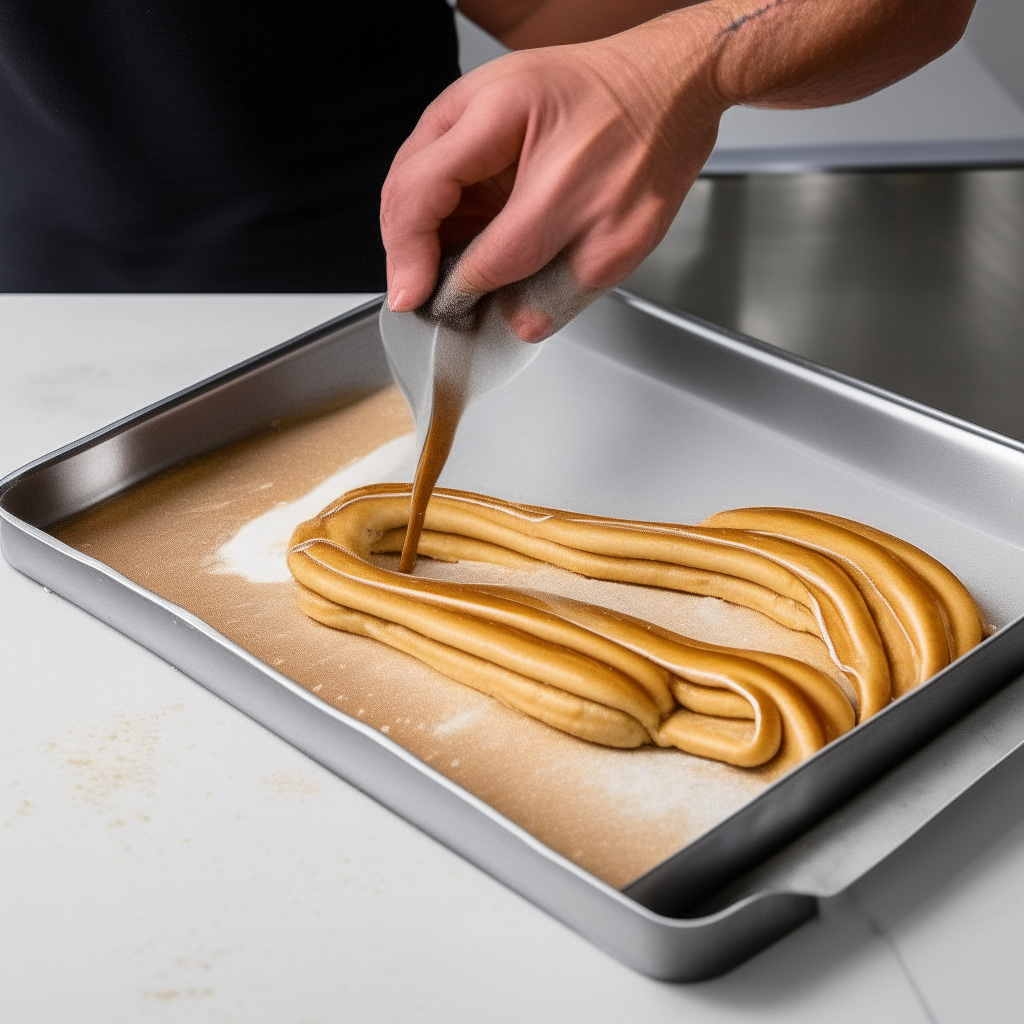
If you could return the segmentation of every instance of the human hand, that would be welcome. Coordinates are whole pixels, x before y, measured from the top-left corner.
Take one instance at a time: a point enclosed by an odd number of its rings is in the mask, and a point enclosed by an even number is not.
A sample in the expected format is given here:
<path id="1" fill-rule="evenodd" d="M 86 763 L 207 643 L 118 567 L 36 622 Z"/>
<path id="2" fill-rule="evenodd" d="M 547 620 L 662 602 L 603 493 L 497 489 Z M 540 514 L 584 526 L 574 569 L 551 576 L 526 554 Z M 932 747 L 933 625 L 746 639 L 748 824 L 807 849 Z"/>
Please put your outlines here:
<path id="1" fill-rule="evenodd" d="M 466 308 L 482 295 L 535 273 L 561 252 L 580 290 L 605 289 L 625 279 L 660 241 L 713 146 L 721 114 L 728 105 L 716 91 L 706 57 L 707 20 L 696 7 L 683 13 L 692 20 L 691 46 L 680 46 L 679 13 L 671 34 L 660 31 L 659 19 L 610 38 L 581 44 L 520 51 L 487 64 L 454 83 L 429 107 L 395 159 L 382 193 L 381 225 L 388 256 L 389 304 L 398 312 L 423 305 L 436 285 L 440 255 L 473 239 L 446 291 Z M 525 322 L 515 328 L 526 341 L 544 331 Z"/>
<path id="2" fill-rule="evenodd" d="M 713 146 L 721 114 L 734 103 L 785 109 L 848 103 L 900 79 L 946 51 L 961 37 L 975 0 L 706 0 L 606 38 L 578 44 L 523 50 L 487 64 L 454 83 L 428 109 L 396 157 L 382 192 L 381 223 L 388 260 L 389 302 L 394 310 L 415 310 L 432 294 L 441 252 L 473 238 L 444 291 L 456 311 L 469 309 L 481 295 L 531 275 L 561 252 L 580 292 L 608 287 L 624 279 L 658 243 Z M 512 325 L 527 341 L 542 336 L 543 324 Z"/>

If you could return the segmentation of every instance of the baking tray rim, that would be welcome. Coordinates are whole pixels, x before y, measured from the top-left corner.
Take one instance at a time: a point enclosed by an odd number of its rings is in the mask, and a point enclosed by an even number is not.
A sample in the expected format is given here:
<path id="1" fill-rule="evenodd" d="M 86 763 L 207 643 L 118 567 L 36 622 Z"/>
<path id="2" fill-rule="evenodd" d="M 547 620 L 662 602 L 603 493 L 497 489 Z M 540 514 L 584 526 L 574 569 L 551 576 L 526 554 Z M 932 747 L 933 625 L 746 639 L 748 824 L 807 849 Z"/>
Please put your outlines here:
<path id="1" fill-rule="evenodd" d="M 144 406 L 28 462 L 0 478 L 0 515 L 19 522 L 26 522 L 8 513 L 3 500 L 6 492 L 33 474 L 90 449 L 184 402 L 197 398 L 318 341 L 335 330 L 353 325 L 369 313 L 378 312 L 384 295 L 366 301 L 339 315 L 214 373 Z M 104 496 L 72 514 L 77 515 L 110 497 Z"/>
<path id="2" fill-rule="evenodd" d="M 380 309 L 381 298 L 375 298 L 345 313 L 146 406 L 30 462 L 0 479 L 0 520 L 55 553 L 102 574 L 141 600 L 164 610 L 243 661 L 305 703 L 356 732 L 466 804 L 539 855 L 627 910 L 660 927 L 678 930 L 698 929 L 731 916 L 747 907 L 775 895 L 807 895 L 787 888 L 765 888 L 707 914 L 671 916 L 660 914 L 608 884 L 556 852 L 486 803 L 439 773 L 379 731 L 339 711 L 265 663 L 186 610 L 126 578 L 105 563 L 72 548 L 8 510 L 4 498 L 11 488 L 35 473 L 89 449 L 169 409 L 215 389 L 343 327 L 353 325 Z M 751 354 L 752 349 L 766 362 L 788 364 L 820 380 L 823 376 L 842 386 L 849 387 L 1010 449 L 1021 455 L 1024 445 L 984 428 L 816 364 L 806 359 L 664 307 L 620 289 L 619 300 L 711 341 Z M 983 643 L 987 645 L 1019 622 L 1022 616 L 1005 625 Z M 534 897 L 514 886 L 528 900 Z"/>
<path id="3" fill-rule="evenodd" d="M 128 579 L 108 565 L 63 543 L 51 534 L 12 514 L 4 505 L 5 493 L 29 476 L 102 443 L 151 418 L 201 396 L 320 340 L 338 329 L 354 325 L 379 311 L 386 297 L 382 293 L 345 312 L 145 406 L 28 463 L 0 479 L 0 520 L 5 520 L 62 554 L 94 569 L 181 619 L 260 670 L 297 696 L 390 751 L 401 752 L 401 761 L 420 767 L 432 781 L 443 781 L 443 788 L 487 812 L 486 816 L 530 840 L 529 844 L 549 854 L 575 873 L 664 921 L 712 920 L 720 914 L 660 915 L 626 893 L 677 854 L 673 853 L 618 890 L 564 857 L 467 790 L 447 778 L 377 730 L 331 706 L 224 636 L 193 614 Z M 763 341 L 730 330 L 620 287 L 609 294 L 628 306 L 745 356 L 756 353 L 758 361 L 786 364 L 810 379 L 826 378 L 843 389 L 850 388 L 1006 448 L 1024 457 L 1024 443 L 800 356 Z M 827 752 L 912 698 L 1015 627 L 1024 627 L 1024 611 L 918 687 L 895 699 L 870 720 L 862 722 L 783 774 L 742 804 L 743 808 L 766 801 L 781 781 L 808 771 Z M 739 808 L 692 840 L 702 839 L 725 824 Z M 71 514 L 75 516 L 112 496 L 107 495 Z M 1014 678 L 1011 674 L 989 696 Z M 906 760 L 910 754 L 898 758 L 892 768 Z"/>
<path id="4" fill-rule="evenodd" d="M 757 353 L 757 361 L 787 367 L 805 379 L 827 380 L 840 391 L 852 390 L 904 411 L 1010 450 L 1024 456 L 1024 442 L 885 388 L 816 362 L 808 357 L 788 351 L 770 343 L 715 324 L 698 316 L 680 311 L 641 294 L 620 287 L 613 290 L 612 294 L 631 307 L 735 352 L 744 354 Z M 0 479 L 0 494 L 4 484 Z"/>
<path id="5" fill-rule="evenodd" d="M 186 609 L 136 583 L 107 564 L 70 546 L 42 530 L 16 518 L 0 506 L 0 517 L 38 544 L 47 546 L 64 558 L 72 560 L 101 574 L 139 599 L 164 611 L 259 672 L 299 700 L 379 746 L 389 754 L 467 804 L 530 849 L 626 908 L 659 925 L 686 929 L 702 927 L 731 915 L 747 905 L 771 895 L 807 895 L 783 889 L 767 889 L 744 897 L 717 911 L 697 916 L 670 917 L 653 911 L 553 849 L 474 794 L 442 774 L 372 726 L 343 712 L 275 669 Z M 167 660 L 154 651 L 149 651 L 162 660 Z"/>
<path id="6" fill-rule="evenodd" d="M 736 352 L 747 354 L 756 353 L 757 361 L 787 368 L 801 377 L 828 381 L 841 390 L 851 390 L 923 418 L 1024 455 L 1024 442 L 820 363 L 767 342 L 715 324 L 694 314 L 686 313 L 621 286 L 611 290 L 606 296 L 666 323 Z M 4 510 L 3 495 L 33 473 L 88 449 L 187 400 L 199 397 L 278 359 L 315 342 L 330 333 L 379 312 L 387 295 L 382 293 L 343 313 L 142 407 L 28 462 L 0 477 L 0 511 Z M 650 377 L 644 370 L 631 368 L 632 372 Z"/>

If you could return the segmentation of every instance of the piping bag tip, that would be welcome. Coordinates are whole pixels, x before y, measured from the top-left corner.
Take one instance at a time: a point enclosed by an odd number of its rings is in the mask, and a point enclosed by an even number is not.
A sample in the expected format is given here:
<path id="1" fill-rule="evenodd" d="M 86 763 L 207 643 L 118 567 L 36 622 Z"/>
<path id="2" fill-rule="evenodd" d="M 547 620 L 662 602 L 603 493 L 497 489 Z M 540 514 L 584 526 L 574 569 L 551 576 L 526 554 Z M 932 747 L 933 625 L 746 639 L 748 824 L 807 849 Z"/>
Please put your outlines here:
<path id="1" fill-rule="evenodd" d="M 463 287 L 459 267 L 465 249 L 443 259 L 440 280 L 431 298 L 413 313 L 395 313 L 385 302 L 380 313 L 380 330 L 389 366 L 410 407 L 416 426 L 419 453 L 410 508 L 410 519 L 399 567 L 402 572 L 413 571 L 428 501 L 450 453 L 461 416 L 470 403 L 510 382 L 540 354 L 542 341 L 556 333 L 605 291 L 584 286 L 575 280 L 564 252 L 532 276 L 481 296 Z"/>

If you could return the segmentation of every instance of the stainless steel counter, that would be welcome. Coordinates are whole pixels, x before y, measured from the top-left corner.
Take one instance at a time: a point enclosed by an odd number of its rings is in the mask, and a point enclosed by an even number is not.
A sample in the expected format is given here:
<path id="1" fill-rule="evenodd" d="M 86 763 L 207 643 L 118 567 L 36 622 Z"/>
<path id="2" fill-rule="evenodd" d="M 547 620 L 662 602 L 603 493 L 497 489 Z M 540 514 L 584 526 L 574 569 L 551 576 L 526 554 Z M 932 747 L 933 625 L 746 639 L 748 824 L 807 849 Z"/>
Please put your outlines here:
<path id="1" fill-rule="evenodd" d="M 965 171 L 838 173 L 701 179 L 695 184 L 668 236 L 628 283 L 639 292 L 1011 436 L 1024 440 L 1024 172 L 1021 168 Z"/>

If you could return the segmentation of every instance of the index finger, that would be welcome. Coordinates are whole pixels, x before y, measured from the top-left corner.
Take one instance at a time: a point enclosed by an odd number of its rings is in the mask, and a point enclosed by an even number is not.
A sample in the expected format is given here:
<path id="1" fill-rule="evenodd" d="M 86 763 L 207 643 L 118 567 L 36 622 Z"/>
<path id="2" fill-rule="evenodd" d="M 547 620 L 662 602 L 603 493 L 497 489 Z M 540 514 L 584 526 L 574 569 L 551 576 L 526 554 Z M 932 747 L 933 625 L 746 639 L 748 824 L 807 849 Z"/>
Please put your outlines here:
<path id="1" fill-rule="evenodd" d="M 526 123 L 514 113 L 510 121 L 507 103 L 498 109 L 493 101 L 477 94 L 450 129 L 414 150 L 413 145 L 403 160 L 392 165 L 381 194 L 381 232 L 390 263 L 389 302 L 396 311 L 412 310 L 427 300 L 436 282 L 440 248 L 438 230 L 445 218 L 456 210 L 465 188 L 498 174 L 514 163 L 521 148 Z"/>

